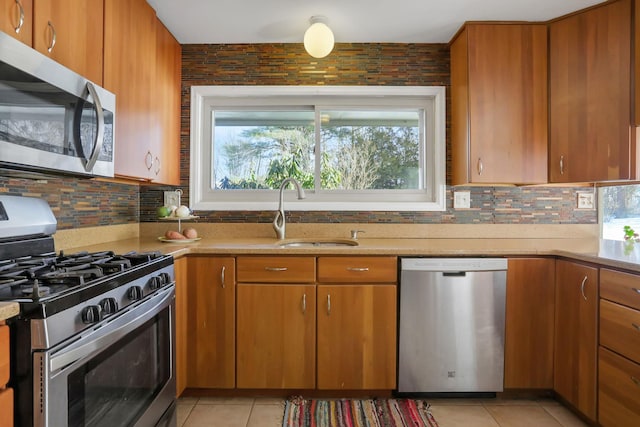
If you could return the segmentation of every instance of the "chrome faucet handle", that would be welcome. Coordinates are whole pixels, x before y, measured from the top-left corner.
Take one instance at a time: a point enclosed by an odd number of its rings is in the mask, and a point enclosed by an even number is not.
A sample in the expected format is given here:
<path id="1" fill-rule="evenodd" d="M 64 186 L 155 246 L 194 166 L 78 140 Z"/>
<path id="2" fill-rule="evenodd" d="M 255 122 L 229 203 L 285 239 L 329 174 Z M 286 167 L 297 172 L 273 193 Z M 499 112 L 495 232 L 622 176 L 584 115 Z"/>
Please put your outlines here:
<path id="1" fill-rule="evenodd" d="M 352 230 L 350 231 L 351 235 L 351 238 L 355 240 L 357 240 L 358 236 L 358 233 L 365 233 L 365 231 L 363 230 Z"/>

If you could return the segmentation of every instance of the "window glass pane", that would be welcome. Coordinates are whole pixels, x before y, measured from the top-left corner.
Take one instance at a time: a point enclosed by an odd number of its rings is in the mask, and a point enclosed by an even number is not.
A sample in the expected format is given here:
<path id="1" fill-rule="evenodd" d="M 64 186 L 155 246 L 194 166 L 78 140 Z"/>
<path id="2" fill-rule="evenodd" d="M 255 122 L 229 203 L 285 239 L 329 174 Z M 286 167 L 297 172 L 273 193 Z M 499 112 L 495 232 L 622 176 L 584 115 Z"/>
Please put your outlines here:
<path id="1" fill-rule="evenodd" d="M 326 190 L 334 189 L 347 190 L 386 190 L 423 189 L 420 169 L 421 140 L 420 135 L 420 121 L 421 111 L 373 110 L 369 111 L 353 110 L 324 110 L 320 112 L 322 157 L 321 162 L 321 189 Z"/>
<path id="2" fill-rule="evenodd" d="M 266 110 L 244 111 L 222 111 L 218 110 L 214 112 L 213 143 L 213 168 L 211 188 L 227 190 L 248 189 L 277 189 L 284 179 L 290 177 L 296 178 L 306 189 L 314 188 L 314 168 L 315 164 L 314 149 L 315 140 L 313 111 L 270 111 Z"/>
<path id="3" fill-rule="evenodd" d="M 600 192 L 602 216 L 602 239 L 624 240 L 624 226 L 630 226 L 636 233 L 640 234 L 640 185 L 625 185 L 621 186 L 602 187 Z"/>

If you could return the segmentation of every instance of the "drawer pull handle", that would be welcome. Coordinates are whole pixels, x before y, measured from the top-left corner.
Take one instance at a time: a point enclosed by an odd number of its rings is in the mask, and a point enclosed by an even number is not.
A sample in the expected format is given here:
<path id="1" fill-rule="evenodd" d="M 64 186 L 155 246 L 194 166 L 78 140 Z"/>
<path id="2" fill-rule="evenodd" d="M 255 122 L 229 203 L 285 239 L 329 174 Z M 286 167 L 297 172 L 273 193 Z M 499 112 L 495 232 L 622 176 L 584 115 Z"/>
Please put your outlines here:
<path id="1" fill-rule="evenodd" d="M 581 292 L 583 297 L 585 301 L 587 300 L 587 296 L 585 294 L 585 285 L 587 281 L 588 277 L 586 275 L 582 281 L 581 286 Z"/>
<path id="2" fill-rule="evenodd" d="M 631 290 L 639 294 L 640 294 L 640 289 L 633 287 L 632 286 Z"/>
<path id="3" fill-rule="evenodd" d="M 303 294 L 302 303 L 302 313 L 305 314 L 306 312 L 306 305 L 307 307 L 306 300 L 306 294 L 307 293 Z"/>
<path id="4" fill-rule="evenodd" d="M 222 265 L 220 278 L 221 280 L 221 286 L 224 290 L 225 286 L 226 288 L 225 283 L 225 273 L 226 267 Z"/>
<path id="5" fill-rule="evenodd" d="M 632 325 L 632 327 L 639 331 L 640 331 L 640 325 L 639 325 L 635 323 L 630 324 Z"/>
<path id="6" fill-rule="evenodd" d="M 640 387 L 640 380 L 636 378 L 633 376 L 630 377 L 630 378 L 632 382 L 633 382 L 638 386 Z"/>
<path id="7" fill-rule="evenodd" d="M 327 315 L 330 315 L 331 311 L 331 301 L 330 294 L 327 294 Z"/>
<path id="8" fill-rule="evenodd" d="M 369 271 L 369 268 L 367 267 L 348 267 L 345 269 L 349 271 L 360 272 L 364 272 Z"/>
<path id="9" fill-rule="evenodd" d="M 481 176 L 483 172 L 483 163 L 481 159 L 482 158 L 478 158 L 477 165 L 477 172 L 479 176 Z"/>
<path id="10" fill-rule="evenodd" d="M 265 267 L 265 270 L 268 271 L 273 271 L 277 272 L 282 271 L 286 271 L 289 269 L 286 267 Z"/>
<path id="11" fill-rule="evenodd" d="M 24 16 L 25 18 L 24 8 L 21 3 L 20 0 L 15 0 L 16 4 L 18 8 L 19 14 L 18 22 L 17 26 L 14 27 L 15 32 L 18 34 L 21 30 L 24 24 Z"/>

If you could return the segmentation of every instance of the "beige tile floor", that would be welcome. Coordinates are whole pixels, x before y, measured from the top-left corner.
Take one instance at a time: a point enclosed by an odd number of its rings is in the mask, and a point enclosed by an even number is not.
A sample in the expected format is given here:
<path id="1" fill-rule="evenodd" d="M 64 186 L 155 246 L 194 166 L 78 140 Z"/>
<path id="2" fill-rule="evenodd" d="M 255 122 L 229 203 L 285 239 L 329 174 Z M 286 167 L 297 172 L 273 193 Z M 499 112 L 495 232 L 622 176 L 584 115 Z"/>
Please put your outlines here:
<path id="1" fill-rule="evenodd" d="M 432 399 L 426 399 L 432 404 L 432 412 L 440 427 L 526 427 L 530 426 L 541 427 L 575 427 L 587 425 L 561 404 L 549 399 L 537 400 L 467 399 Z M 282 427 L 284 400 L 272 398 L 180 398 L 178 402 L 178 427 Z"/>

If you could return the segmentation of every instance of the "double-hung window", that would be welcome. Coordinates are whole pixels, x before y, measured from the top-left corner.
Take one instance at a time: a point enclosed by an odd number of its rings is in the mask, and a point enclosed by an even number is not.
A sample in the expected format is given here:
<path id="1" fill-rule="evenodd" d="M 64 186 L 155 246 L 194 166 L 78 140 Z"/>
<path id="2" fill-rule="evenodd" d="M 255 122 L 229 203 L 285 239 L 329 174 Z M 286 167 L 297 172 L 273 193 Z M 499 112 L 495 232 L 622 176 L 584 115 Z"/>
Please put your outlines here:
<path id="1" fill-rule="evenodd" d="M 372 211 L 445 210 L 445 115 L 444 87 L 334 87 L 280 86 L 192 86 L 190 197 L 192 208 L 199 210 L 270 210 L 278 202 L 277 192 L 284 179 L 291 177 L 299 181 L 305 190 L 306 199 L 286 204 L 290 210 L 355 210 Z M 294 198 L 292 190 L 286 197 Z"/>

